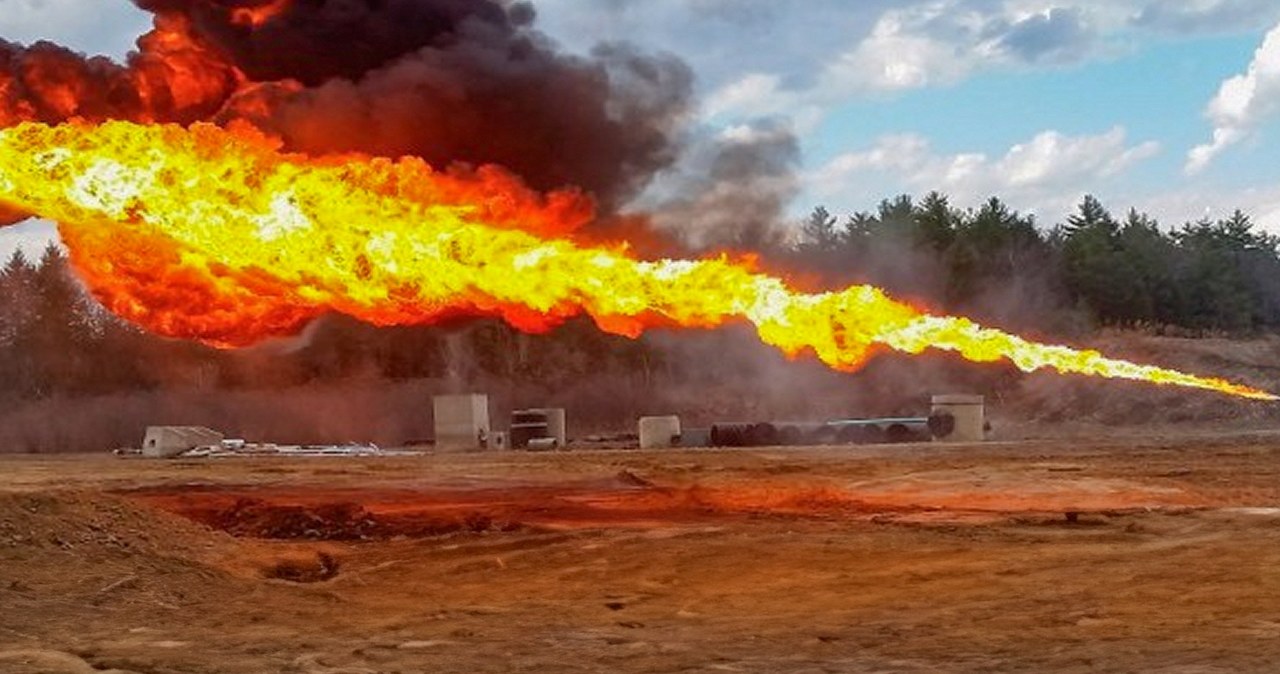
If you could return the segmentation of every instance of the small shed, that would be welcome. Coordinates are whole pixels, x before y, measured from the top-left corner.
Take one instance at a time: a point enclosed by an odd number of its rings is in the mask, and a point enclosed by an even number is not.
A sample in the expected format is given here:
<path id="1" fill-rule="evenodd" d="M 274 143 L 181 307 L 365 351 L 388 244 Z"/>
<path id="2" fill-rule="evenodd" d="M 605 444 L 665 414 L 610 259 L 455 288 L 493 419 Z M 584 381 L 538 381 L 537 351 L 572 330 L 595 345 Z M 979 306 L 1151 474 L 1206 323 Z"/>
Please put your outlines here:
<path id="1" fill-rule="evenodd" d="M 205 427 L 191 426 L 149 426 L 146 431 L 142 447 L 142 454 L 147 457 L 164 458 L 176 456 L 197 447 L 218 445 L 225 439 L 223 434 Z"/>

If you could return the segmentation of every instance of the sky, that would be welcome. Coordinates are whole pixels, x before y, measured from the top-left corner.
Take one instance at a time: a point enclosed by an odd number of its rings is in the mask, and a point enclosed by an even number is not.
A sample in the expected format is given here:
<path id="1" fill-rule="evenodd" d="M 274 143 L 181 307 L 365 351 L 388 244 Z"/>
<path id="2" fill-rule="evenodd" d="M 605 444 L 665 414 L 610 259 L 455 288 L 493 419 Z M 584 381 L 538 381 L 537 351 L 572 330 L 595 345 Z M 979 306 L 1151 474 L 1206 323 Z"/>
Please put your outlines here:
<path id="1" fill-rule="evenodd" d="M 973 207 L 994 194 L 1049 227 L 1063 219 L 1086 193 L 1096 195 L 1118 215 L 1135 206 L 1171 228 L 1202 217 L 1221 217 L 1240 207 L 1266 229 L 1280 233 L 1280 85 L 1280 3 L 1275 0 L 730 0 L 535 0 L 539 27 L 571 51 L 585 53 L 601 41 L 624 41 L 681 56 L 697 74 L 698 104 L 689 125 L 705 135 L 728 137 L 762 123 L 792 131 L 800 143 L 799 189 L 788 210 L 796 220 L 819 204 L 840 215 L 873 209 L 882 198 L 941 190 L 959 207 Z M 91 53 L 122 57 L 150 20 L 125 0 L 0 0 L 0 36 L 22 44 L 45 38 Z M 0 230 L 0 255 L 19 245 L 38 250 L 53 235 L 49 224 L 34 222 Z"/>

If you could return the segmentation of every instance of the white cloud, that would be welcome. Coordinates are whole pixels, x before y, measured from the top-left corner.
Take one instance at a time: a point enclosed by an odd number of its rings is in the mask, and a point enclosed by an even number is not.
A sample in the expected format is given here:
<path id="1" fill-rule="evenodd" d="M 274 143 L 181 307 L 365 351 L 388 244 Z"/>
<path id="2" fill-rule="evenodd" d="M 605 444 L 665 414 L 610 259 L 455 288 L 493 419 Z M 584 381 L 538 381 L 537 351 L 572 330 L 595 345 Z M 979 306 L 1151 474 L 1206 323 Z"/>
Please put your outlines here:
<path id="1" fill-rule="evenodd" d="M 1228 148 L 1249 137 L 1261 122 L 1280 111 L 1280 24 L 1267 34 L 1246 71 L 1223 82 L 1217 94 L 1207 106 L 1206 115 L 1214 125 L 1212 139 L 1207 143 L 1196 146 L 1189 152 L 1185 168 L 1187 174 L 1195 174 L 1206 168 L 1211 161 Z"/>
<path id="2" fill-rule="evenodd" d="M 896 0 L 806 0 L 786 3 L 775 0 L 534 0 L 539 15 L 536 25 L 572 51 L 585 52 L 601 41 L 626 41 L 651 50 L 670 51 L 692 65 L 702 94 L 719 91 L 755 72 L 777 79 L 777 88 L 792 91 L 807 89 L 823 61 L 861 39 L 885 10 L 900 3 Z M 747 81 L 743 89 L 759 83 Z"/>
<path id="3" fill-rule="evenodd" d="M 1098 44 L 1098 34 L 1125 24 L 1135 10 L 1122 11 L 1101 0 L 918 0 L 909 3 L 886 0 L 811 0 L 781 9 L 775 0 L 619 0 L 539 0 L 540 25 L 575 49 L 585 49 L 595 39 L 623 39 L 674 51 L 690 61 L 707 91 L 705 112 L 708 117 L 730 116 L 752 118 L 800 113 L 796 128 L 805 128 L 805 118 L 848 99 L 956 83 L 983 69 L 1065 63 L 1087 58 Z"/>
<path id="4" fill-rule="evenodd" d="M 849 30 L 843 43 L 831 48 L 829 42 L 814 39 L 813 44 L 782 44 L 776 71 L 753 64 L 750 73 L 720 82 L 709 96 L 706 111 L 711 115 L 751 117 L 783 114 L 798 108 L 810 119 L 833 106 L 851 99 L 875 97 L 918 88 L 953 85 L 983 71 L 1054 67 L 1090 60 L 1110 58 L 1134 49 L 1147 33 L 1210 34 L 1256 26 L 1258 21 L 1280 21 L 1280 4 L 1270 0 L 1193 0 L 1171 9 L 1169 2 L 1148 0 L 919 0 L 876 7 L 864 30 Z M 786 54 L 786 48 L 807 50 L 807 71 L 798 70 L 795 54 Z M 830 32 L 816 25 L 813 34 L 825 35 Z"/>
<path id="5" fill-rule="evenodd" d="M 49 243 L 60 241 L 55 227 L 51 222 L 40 220 L 28 220 L 11 226 L 0 228 L 0 265 L 8 260 L 16 250 L 22 250 L 29 260 L 37 260 Z"/>
<path id="6" fill-rule="evenodd" d="M 1153 141 L 1129 145 L 1124 129 L 1118 127 L 1097 135 L 1068 136 L 1052 130 L 1042 132 L 1026 142 L 1013 145 L 1002 156 L 994 157 L 979 153 L 942 154 L 935 152 L 926 138 L 912 134 L 883 136 L 872 148 L 839 156 L 806 177 L 810 195 L 820 199 L 843 201 L 852 198 L 864 205 L 887 194 L 909 192 L 918 194 L 936 189 L 949 195 L 959 203 L 975 203 L 993 195 L 1022 210 L 1054 217 L 1066 212 L 1082 194 L 1095 191 L 1132 166 L 1155 155 L 1161 147 Z"/>
<path id="7" fill-rule="evenodd" d="M 888 12 L 877 22 L 870 35 L 853 49 L 839 56 L 819 80 L 818 90 L 849 93 L 904 90 L 955 82 L 972 70 L 979 61 L 992 58 L 995 48 L 990 40 L 973 39 L 977 27 L 957 16 L 958 29 L 966 23 L 971 24 L 960 31 L 947 30 L 948 36 L 931 34 L 927 27 L 939 21 L 940 5 L 919 9 Z M 963 48 L 958 42 L 969 42 Z"/>
<path id="8" fill-rule="evenodd" d="M 127 2 L 111 2 L 109 8 L 103 7 L 103 0 L 0 0 L 0 36 L 7 40 L 27 44 L 44 39 L 81 51 L 120 58 L 133 48 L 136 38 L 150 28 L 150 16 Z"/>
<path id="9" fill-rule="evenodd" d="M 795 92 L 784 91 L 780 76 L 764 73 L 750 73 L 712 93 L 703 104 L 704 113 L 712 117 L 732 110 L 751 110 L 757 116 L 766 116 L 781 111 L 793 109 L 798 100 Z"/>
<path id="10" fill-rule="evenodd" d="M 1168 0 L 1150 0 L 1132 16 L 1131 22 L 1135 27 L 1184 34 L 1205 34 L 1219 31 L 1240 30 L 1252 30 L 1276 21 L 1278 7 L 1274 0 L 1181 0 L 1175 3 Z"/>
<path id="11" fill-rule="evenodd" d="M 788 89 L 781 75 L 755 72 L 728 83 L 711 95 L 709 110 L 719 114 L 735 105 L 747 116 L 773 112 L 798 103 L 820 107 L 846 99 L 960 82 L 979 70 L 1074 62 L 1093 54 L 1104 41 L 1099 37 L 1123 24 L 1129 14 L 1115 12 L 1114 5 L 1083 2 L 1014 1 L 999 3 L 981 0 L 929 0 L 888 8 L 876 17 L 867 32 L 853 35 L 835 54 L 812 54 L 813 63 L 821 63 L 818 76 Z"/>
<path id="12" fill-rule="evenodd" d="M 1136 195 L 1124 203 L 1124 207 L 1132 206 L 1151 215 L 1167 228 L 1177 228 L 1188 222 L 1203 218 L 1216 219 L 1228 217 L 1237 208 L 1245 212 L 1260 229 L 1280 235 L 1280 184 L 1229 189 L 1189 186 L 1173 191 Z"/>
<path id="13" fill-rule="evenodd" d="M 1150 157 L 1158 152 L 1159 144 L 1151 140 L 1131 147 L 1126 146 L 1126 134 L 1123 128 L 1116 127 L 1103 134 L 1091 136 L 1066 136 L 1055 131 L 1042 132 L 1027 143 L 1013 146 L 996 165 L 996 174 L 1003 177 L 1012 187 L 1043 187 L 1050 188 L 1073 185 L 1095 179 L 1115 176 L 1137 162 Z"/>

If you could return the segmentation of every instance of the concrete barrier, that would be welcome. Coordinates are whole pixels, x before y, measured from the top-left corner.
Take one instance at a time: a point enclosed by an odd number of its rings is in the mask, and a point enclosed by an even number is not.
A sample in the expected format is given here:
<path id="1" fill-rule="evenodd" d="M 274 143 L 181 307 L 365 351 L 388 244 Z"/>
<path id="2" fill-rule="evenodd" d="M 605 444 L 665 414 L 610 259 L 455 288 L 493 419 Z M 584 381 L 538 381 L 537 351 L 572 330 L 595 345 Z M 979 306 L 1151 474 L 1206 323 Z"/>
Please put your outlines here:
<path id="1" fill-rule="evenodd" d="M 680 421 L 678 416 L 657 416 L 653 417 L 644 417 L 639 420 L 639 440 L 641 449 L 656 449 L 673 447 L 680 436 Z"/>

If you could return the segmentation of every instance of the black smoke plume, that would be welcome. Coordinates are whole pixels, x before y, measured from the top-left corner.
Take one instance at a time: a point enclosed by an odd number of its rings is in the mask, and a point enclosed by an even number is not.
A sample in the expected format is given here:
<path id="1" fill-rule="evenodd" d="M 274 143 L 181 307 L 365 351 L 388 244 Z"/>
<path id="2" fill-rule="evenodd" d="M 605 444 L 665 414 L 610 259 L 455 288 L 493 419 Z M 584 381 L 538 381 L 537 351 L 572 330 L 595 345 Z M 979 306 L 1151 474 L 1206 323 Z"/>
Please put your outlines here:
<path id="1" fill-rule="evenodd" d="M 311 153 L 355 150 L 390 156 L 416 155 L 439 167 L 454 163 L 502 165 L 541 191 L 573 184 L 594 195 L 607 210 L 621 204 L 643 188 L 654 173 L 676 159 L 675 134 L 691 95 L 692 75 L 676 57 L 643 54 L 621 45 L 600 46 L 588 58 L 569 55 L 532 27 L 535 15 L 531 4 L 474 0 L 294 0 L 259 25 L 244 22 L 236 12 L 254 4 L 205 0 L 139 0 L 139 6 L 162 15 L 177 13 L 187 19 L 195 38 L 238 67 L 250 81 L 278 83 L 248 90 L 224 108 L 223 118 L 247 117 L 257 125 L 284 138 L 289 148 Z"/>

